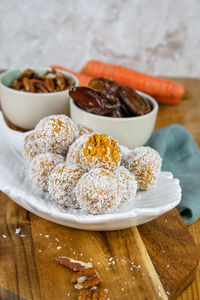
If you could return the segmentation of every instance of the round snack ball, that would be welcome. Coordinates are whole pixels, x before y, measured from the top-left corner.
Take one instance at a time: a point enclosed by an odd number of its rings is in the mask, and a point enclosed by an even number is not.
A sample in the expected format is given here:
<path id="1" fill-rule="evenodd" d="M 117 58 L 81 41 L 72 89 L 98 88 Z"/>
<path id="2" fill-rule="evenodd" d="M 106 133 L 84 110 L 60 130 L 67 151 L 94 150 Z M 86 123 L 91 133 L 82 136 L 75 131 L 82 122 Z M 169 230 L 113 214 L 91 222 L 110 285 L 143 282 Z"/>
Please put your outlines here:
<path id="1" fill-rule="evenodd" d="M 57 203 L 60 205 L 72 208 L 78 208 L 79 206 L 75 196 L 75 187 L 78 182 L 84 173 L 84 171 L 78 168 L 61 163 L 56 166 L 51 173 L 49 177 L 49 192 L 55 201 Z"/>
<path id="2" fill-rule="evenodd" d="M 89 136 L 90 135 L 84 135 L 75 140 L 75 141 L 69 148 L 69 150 L 67 154 L 66 161 L 67 165 L 73 165 L 81 167 L 80 156 L 80 154 L 83 148 L 84 143 L 88 140 Z"/>
<path id="3" fill-rule="evenodd" d="M 37 125 L 35 129 L 35 134 L 38 146 L 42 151 L 43 152 L 51 152 L 55 153 L 64 154 L 64 156 L 67 152 L 69 147 L 78 136 L 78 131 L 77 126 L 73 123 L 71 119 L 65 115 L 52 115 L 42 119 Z"/>
<path id="4" fill-rule="evenodd" d="M 111 172 L 102 168 L 98 168 L 89 171 L 89 172 L 83 175 L 77 184 L 75 190 L 76 198 L 81 208 L 85 211 L 90 214 L 98 214 L 111 213 L 116 210 L 120 203 L 119 187 L 115 175 Z"/>
<path id="5" fill-rule="evenodd" d="M 134 175 L 127 169 L 123 166 L 118 167 L 114 173 L 117 179 L 118 184 L 119 186 L 121 203 L 119 204 L 123 205 L 126 202 L 130 200 L 133 200 L 136 194 L 137 188 L 137 182 Z"/>
<path id="6" fill-rule="evenodd" d="M 152 148 L 151 147 L 147 147 L 141 146 L 142 147 L 138 147 L 133 150 L 131 150 L 124 160 L 124 164 L 127 169 L 134 174 L 137 181 L 138 187 L 138 189 L 144 190 L 148 190 L 152 188 L 157 182 L 159 177 L 161 168 L 162 160 L 158 152 Z"/>
<path id="7" fill-rule="evenodd" d="M 23 150 L 24 157 L 29 161 L 31 161 L 37 154 L 41 153 L 40 149 L 39 149 L 36 141 L 34 132 L 32 132 L 27 135 L 26 135 L 24 139 Z"/>
<path id="8" fill-rule="evenodd" d="M 78 127 L 79 135 L 80 136 L 87 134 L 89 134 L 93 133 L 93 130 L 81 124 L 78 124 L 77 127 Z"/>
<path id="9" fill-rule="evenodd" d="M 88 170 L 89 170 L 93 168 L 99 168 L 103 167 L 104 168 L 112 171 L 116 169 L 120 164 L 122 155 L 121 150 L 116 140 L 115 140 L 111 137 L 105 134 L 99 134 L 95 133 L 91 135 L 90 135 L 86 142 L 84 144 L 82 149 L 80 153 L 80 162 L 83 169 Z"/>
<path id="10" fill-rule="evenodd" d="M 52 153 L 41 153 L 43 154 L 36 155 L 32 161 L 31 160 L 30 169 L 30 173 L 34 183 L 39 187 L 45 190 L 49 189 L 48 188 L 48 182 L 50 173 L 57 165 L 58 164 L 64 161 L 64 160 L 63 156 L 58 154 Z"/>

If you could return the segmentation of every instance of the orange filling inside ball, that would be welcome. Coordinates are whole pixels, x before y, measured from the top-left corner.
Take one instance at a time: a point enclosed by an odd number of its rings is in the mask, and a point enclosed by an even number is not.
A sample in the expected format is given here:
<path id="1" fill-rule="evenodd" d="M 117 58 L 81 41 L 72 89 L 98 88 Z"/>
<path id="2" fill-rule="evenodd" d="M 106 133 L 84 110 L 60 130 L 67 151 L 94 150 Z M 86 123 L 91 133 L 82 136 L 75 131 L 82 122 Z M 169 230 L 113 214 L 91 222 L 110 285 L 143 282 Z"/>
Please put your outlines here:
<path id="1" fill-rule="evenodd" d="M 109 169 L 112 165 L 118 166 L 119 163 L 121 158 L 121 152 L 120 148 L 118 144 L 115 140 L 108 136 L 104 134 L 93 134 L 93 135 L 89 137 L 88 141 L 87 141 L 83 150 L 82 151 L 85 158 L 87 158 L 88 162 L 93 161 L 94 161 L 95 158 L 104 165 L 104 167 Z"/>

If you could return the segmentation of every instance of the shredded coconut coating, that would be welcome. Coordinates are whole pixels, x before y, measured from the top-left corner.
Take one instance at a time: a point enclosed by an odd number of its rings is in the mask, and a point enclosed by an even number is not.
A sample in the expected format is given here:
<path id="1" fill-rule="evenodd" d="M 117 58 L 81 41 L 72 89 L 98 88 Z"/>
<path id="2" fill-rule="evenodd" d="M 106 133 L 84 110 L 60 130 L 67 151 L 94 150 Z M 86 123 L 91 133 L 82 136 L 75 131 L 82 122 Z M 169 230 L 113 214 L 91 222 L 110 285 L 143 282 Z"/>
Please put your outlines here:
<path id="1" fill-rule="evenodd" d="M 123 166 L 118 167 L 114 173 L 115 175 L 119 186 L 121 203 L 120 204 L 122 205 L 130 200 L 134 200 L 135 194 L 136 196 L 137 186 L 137 182 L 134 175 L 127 169 Z"/>
<path id="2" fill-rule="evenodd" d="M 83 148 L 80 153 L 80 162 L 83 169 L 88 170 L 95 168 L 99 168 L 103 167 L 104 168 L 112 171 L 116 169 L 120 164 L 122 155 L 119 145 L 116 140 L 109 136 L 104 134 L 98 134 L 97 133 L 90 135 L 90 136 L 87 140 L 83 146 Z"/>
<path id="3" fill-rule="evenodd" d="M 69 148 L 69 150 L 67 154 L 67 158 L 66 159 L 67 165 L 74 165 L 80 167 L 81 167 L 80 154 L 84 146 L 84 144 L 88 139 L 90 135 L 84 135 L 75 140 L 75 141 Z"/>
<path id="4" fill-rule="evenodd" d="M 78 208 L 79 206 L 77 201 L 76 200 L 75 191 L 75 187 L 78 182 L 84 173 L 84 171 L 74 166 L 67 166 L 66 164 L 62 163 L 61 163 L 54 168 L 49 177 L 49 192 L 57 204 L 67 207 L 72 208 Z"/>
<path id="5" fill-rule="evenodd" d="M 93 130 L 81 124 L 78 124 L 77 127 L 78 127 L 79 135 L 80 136 L 87 134 L 89 134 L 93 133 Z"/>
<path id="6" fill-rule="evenodd" d="M 152 188 L 157 182 L 160 174 L 162 162 L 162 160 L 158 152 L 150 147 L 145 147 L 141 146 L 143 147 L 138 147 L 133 150 L 131 150 L 124 160 L 124 164 L 127 169 L 134 174 L 137 181 L 138 187 L 138 189 L 144 190 L 148 190 Z"/>
<path id="7" fill-rule="evenodd" d="M 84 174 L 77 184 L 75 190 L 76 197 L 79 204 L 81 208 L 85 211 L 90 214 L 98 214 L 111 213 L 115 211 L 118 207 L 120 203 L 120 198 L 119 187 L 115 175 L 111 172 L 105 169 L 101 168 L 97 168 L 89 171 L 88 173 Z"/>
<path id="8" fill-rule="evenodd" d="M 74 141 L 78 136 L 78 131 L 77 126 L 73 123 L 71 119 L 65 115 L 52 115 L 42 119 L 37 125 L 35 129 L 35 134 L 37 143 L 42 152 L 51 152 L 65 155 L 67 152 L 69 147 Z"/>
<path id="9" fill-rule="evenodd" d="M 63 156 L 58 154 L 52 153 L 41 153 L 43 154 L 36 155 L 30 164 L 30 172 L 33 182 L 39 187 L 45 190 L 48 190 L 48 182 L 50 173 L 59 163 L 64 162 L 64 160 Z"/>
<path id="10" fill-rule="evenodd" d="M 34 157 L 40 153 L 41 153 L 41 151 L 38 146 L 36 141 L 34 132 L 30 132 L 24 139 L 23 150 L 24 157 L 30 162 Z"/>

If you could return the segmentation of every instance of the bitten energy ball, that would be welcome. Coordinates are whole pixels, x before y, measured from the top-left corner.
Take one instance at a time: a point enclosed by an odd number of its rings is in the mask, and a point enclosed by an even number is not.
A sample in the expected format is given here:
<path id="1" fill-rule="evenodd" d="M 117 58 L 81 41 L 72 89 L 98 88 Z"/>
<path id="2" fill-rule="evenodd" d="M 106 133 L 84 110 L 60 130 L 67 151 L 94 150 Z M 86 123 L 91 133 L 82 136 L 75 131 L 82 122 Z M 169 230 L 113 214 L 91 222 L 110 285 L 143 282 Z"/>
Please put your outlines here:
<path id="1" fill-rule="evenodd" d="M 79 135 L 80 136 L 87 134 L 89 134 L 93 133 L 93 130 L 81 124 L 78 124 L 77 127 L 78 127 Z"/>
<path id="2" fill-rule="evenodd" d="M 90 171 L 82 176 L 82 177 L 79 181 L 76 186 L 75 192 L 77 200 L 79 204 L 82 209 L 90 214 L 98 214 L 111 213 L 116 210 L 120 203 L 120 199 L 119 188 L 115 175 L 111 172 L 105 169 L 101 168 L 97 168 Z"/>
<path id="3" fill-rule="evenodd" d="M 131 150 L 124 160 L 124 164 L 127 169 L 134 174 L 137 181 L 138 187 L 138 189 L 144 190 L 148 190 L 152 188 L 157 182 L 159 177 L 161 168 L 162 160 L 158 152 L 155 150 L 149 147 L 145 147 L 141 146 L 143 147 L 138 147 L 133 150 Z"/>
<path id="4" fill-rule="evenodd" d="M 76 200 L 75 193 L 75 187 L 78 182 L 84 173 L 84 171 L 76 167 L 70 166 L 65 165 L 67 164 L 62 163 L 58 165 L 57 165 L 51 173 L 49 177 L 49 192 L 50 194 L 56 202 L 60 205 L 72 208 L 78 208 L 79 206 Z"/>
<path id="5" fill-rule="evenodd" d="M 23 153 L 25 158 L 29 161 L 31 161 L 37 154 L 41 153 L 40 149 L 39 149 L 36 141 L 34 132 L 30 132 L 24 139 L 24 143 L 23 145 L 24 149 Z"/>
<path id="6" fill-rule="evenodd" d="M 51 152 L 61 154 L 66 154 L 68 150 L 69 147 L 77 137 L 78 135 L 78 131 L 77 127 L 72 121 L 70 118 L 64 115 L 52 115 L 47 117 L 46 117 L 41 120 L 36 127 L 35 132 L 36 140 L 39 147 L 42 151 L 43 152 Z"/>
<path id="7" fill-rule="evenodd" d="M 86 142 L 84 144 L 82 149 L 80 153 L 80 162 L 83 169 L 88 170 L 92 169 L 93 168 L 98 168 L 102 167 L 109 170 L 114 170 L 120 165 L 122 153 L 120 148 L 116 140 L 109 136 L 104 134 L 95 134 L 97 133 L 90 135 Z"/>
<path id="8" fill-rule="evenodd" d="M 49 189 L 48 188 L 48 183 L 50 172 L 60 163 L 64 162 L 64 159 L 62 155 L 51 153 L 44 153 L 35 156 L 30 165 L 30 172 L 33 182 L 39 187 L 45 190 Z"/>
<path id="9" fill-rule="evenodd" d="M 120 205 L 122 205 L 128 201 L 130 200 L 134 200 L 135 194 L 136 196 L 137 186 L 137 182 L 134 175 L 127 169 L 125 167 L 121 166 L 119 168 L 118 167 L 114 173 L 116 177 L 119 186 L 121 202 Z"/>

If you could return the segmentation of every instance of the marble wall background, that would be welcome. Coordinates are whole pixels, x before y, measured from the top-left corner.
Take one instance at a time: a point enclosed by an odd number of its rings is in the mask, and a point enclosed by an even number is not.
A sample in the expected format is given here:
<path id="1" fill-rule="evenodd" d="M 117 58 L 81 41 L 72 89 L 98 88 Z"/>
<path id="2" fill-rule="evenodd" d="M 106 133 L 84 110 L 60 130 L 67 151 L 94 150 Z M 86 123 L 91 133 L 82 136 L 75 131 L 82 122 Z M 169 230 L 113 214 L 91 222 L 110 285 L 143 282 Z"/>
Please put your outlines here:
<path id="1" fill-rule="evenodd" d="M 51 64 L 61 64 L 77 72 L 88 59 L 98 59 L 108 62 L 122 64 L 150 74 L 160 75 L 200 77 L 200 0 L 194 0 L 65 0 L 18 0 L 0 0 L 0 68 L 6 68 L 34 66 L 47 66 Z"/>

